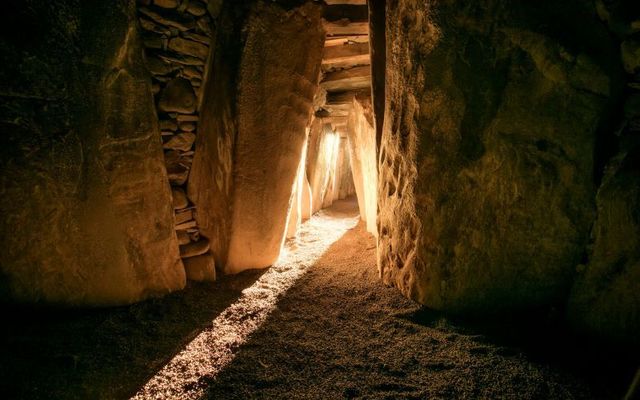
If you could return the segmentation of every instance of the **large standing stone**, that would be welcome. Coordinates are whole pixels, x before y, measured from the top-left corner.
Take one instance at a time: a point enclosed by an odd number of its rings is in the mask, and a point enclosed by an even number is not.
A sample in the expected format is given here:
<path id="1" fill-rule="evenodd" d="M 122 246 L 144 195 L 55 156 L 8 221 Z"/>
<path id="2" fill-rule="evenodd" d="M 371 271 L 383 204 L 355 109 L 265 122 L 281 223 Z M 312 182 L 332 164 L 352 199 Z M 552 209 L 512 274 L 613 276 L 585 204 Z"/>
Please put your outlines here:
<path id="1" fill-rule="evenodd" d="M 242 57 L 238 95 L 238 131 L 234 169 L 235 182 L 232 211 L 232 226 L 225 272 L 234 273 L 245 269 L 267 267 L 277 260 L 284 239 L 289 201 L 306 137 L 305 129 L 312 112 L 312 102 L 317 85 L 324 40 L 324 33 L 321 22 L 321 6 L 309 2 L 287 11 L 279 6 L 265 2 L 258 2 L 252 9 L 246 29 L 247 39 Z"/>
<path id="2" fill-rule="evenodd" d="M 215 38 L 209 58 L 207 71 L 202 89 L 202 101 L 193 164 L 188 184 L 188 197 L 196 206 L 198 210 L 196 217 L 201 234 L 210 239 L 210 245 L 217 265 L 222 266 L 226 262 L 231 224 L 231 211 L 233 180 L 232 168 L 233 164 L 233 152 L 237 130 L 236 100 L 237 78 L 241 53 L 243 46 L 242 35 L 243 21 L 237 18 L 236 8 L 241 6 L 238 2 L 228 2 L 224 2 L 225 8 L 218 19 Z M 179 123 L 185 117 L 178 115 Z"/>
<path id="3" fill-rule="evenodd" d="M 597 217 L 592 234 L 594 242 L 591 248 L 588 265 L 579 267 L 580 274 L 573 288 L 570 299 L 568 315 L 575 327 L 619 344 L 631 345 L 636 349 L 640 349 L 640 273 L 640 145 L 634 148 L 624 151 L 615 158 L 609 167 L 597 195 Z"/>
<path id="4" fill-rule="evenodd" d="M 349 115 L 347 130 L 349 138 L 351 167 L 357 196 L 361 219 L 366 222 L 367 230 L 372 234 L 377 236 L 376 214 L 377 214 L 377 183 L 376 136 L 375 131 L 372 125 L 365 116 L 365 110 L 359 101 L 354 99 L 353 106 Z M 371 104 L 367 104 L 369 108 Z"/>
<path id="5" fill-rule="evenodd" d="M 197 99 L 190 81 L 182 78 L 175 78 L 167 83 L 161 94 L 161 95 L 158 105 L 158 110 L 165 112 L 176 112 L 188 114 L 196 111 Z"/>
<path id="6" fill-rule="evenodd" d="M 465 2 L 461 1 L 421 2 L 402 0 L 387 3 L 387 69 L 386 106 L 379 161 L 379 239 L 378 262 L 384 282 L 394 285 L 411 298 L 438 310 L 491 312 L 503 309 L 547 304 L 564 299 L 584 250 L 594 212 L 593 154 L 597 129 L 617 88 L 611 78 L 619 66 L 616 47 L 606 29 L 597 23 L 590 3 L 574 1 L 553 6 L 496 1 Z"/>
<path id="7" fill-rule="evenodd" d="M 336 135 L 331 129 L 329 124 L 324 124 L 321 118 L 315 118 L 311 124 L 308 142 L 307 169 L 307 175 L 310 187 L 311 195 L 312 214 L 323 208 L 331 181 L 331 173 L 333 166 L 333 162 L 335 149 Z"/>
<path id="8" fill-rule="evenodd" d="M 218 12 L 216 39 L 205 78 L 194 162 L 189 181 L 188 195 L 198 209 L 196 217 L 201 233 L 209 239 L 217 264 L 229 272 L 268 266 L 276 259 L 284 236 L 289 198 L 305 135 L 305 127 L 310 111 L 307 99 L 312 98 L 316 84 L 323 39 L 320 24 L 319 7 L 310 4 L 286 11 L 279 5 L 258 1 L 254 6 L 249 23 L 237 19 L 239 3 L 225 2 Z M 289 41 L 290 35 L 301 36 L 301 41 Z M 284 41 L 293 46 L 281 46 Z"/>
<path id="9" fill-rule="evenodd" d="M 621 53 L 623 65 L 627 73 L 633 74 L 640 69 L 640 40 L 634 39 L 628 39 L 621 44 Z"/>
<path id="10" fill-rule="evenodd" d="M 171 195 L 163 162 L 160 138 L 151 90 L 151 82 L 145 66 L 136 26 L 134 1 L 84 2 L 61 0 L 53 6 L 47 1 L 31 2 L 20 17 L 25 28 L 34 27 L 26 41 L 22 32 L 3 37 L 0 49 L 3 59 L 12 59 L 0 71 L 5 93 L 16 94 L 4 98 L 0 113 L 2 124 L 0 170 L 0 243 L 0 294 L 19 301 L 98 306 L 125 304 L 183 288 L 185 284 L 185 273 L 179 255 L 172 217 Z"/>

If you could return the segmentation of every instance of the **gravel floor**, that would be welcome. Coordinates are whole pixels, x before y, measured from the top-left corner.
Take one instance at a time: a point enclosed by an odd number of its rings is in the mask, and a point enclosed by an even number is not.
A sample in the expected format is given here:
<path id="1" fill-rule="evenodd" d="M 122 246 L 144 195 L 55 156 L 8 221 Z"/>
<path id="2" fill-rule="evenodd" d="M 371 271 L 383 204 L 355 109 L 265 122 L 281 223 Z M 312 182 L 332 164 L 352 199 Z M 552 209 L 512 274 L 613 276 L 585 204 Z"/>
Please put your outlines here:
<path id="1" fill-rule="evenodd" d="M 414 304 L 380 283 L 375 264 L 375 240 L 360 223 L 335 243 L 287 287 L 289 291 L 277 298 L 269 313 L 261 316 L 248 339 L 232 342 L 230 364 L 198 379 L 199 395 L 211 399 L 334 399 L 349 398 L 372 399 L 446 399 L 471 398 L 556 399 L 621 399 L 633 373 L 631 361 L 595 349 L 568 334 L 558 322 L 562 313 L 539 310 L 497 320 L 471 321 L 447 317 Z M 4 322 L 0 331 L 0 392 L 3 398 L 54 399 L 126 399 L 136 393 L 193 342 L 227 311 L 243 301 L 244 291 L 258 283 L 265 272 L 253 271 L 232 277 L 225 277 L 215 284 L 195 285 L 165 298 L 117 309 L 80 311 L 3 307 Z M 356 211 L 354 202 L 341 202 L 331 210 L 335 216 L 352 217 Z M 253 317 L 237 315 L 238 320 Z"/>

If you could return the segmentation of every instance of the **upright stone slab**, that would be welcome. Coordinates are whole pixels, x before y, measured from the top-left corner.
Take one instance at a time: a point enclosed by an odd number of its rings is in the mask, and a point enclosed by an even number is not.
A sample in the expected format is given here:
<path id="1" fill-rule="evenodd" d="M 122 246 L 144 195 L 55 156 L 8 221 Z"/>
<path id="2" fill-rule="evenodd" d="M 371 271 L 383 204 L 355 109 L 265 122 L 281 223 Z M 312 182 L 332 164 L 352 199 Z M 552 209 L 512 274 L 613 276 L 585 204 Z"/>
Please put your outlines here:
<path id="1" fill-rule="evenodd" d="M 229 245 L 231 221 L 231 209 L 233 189 L 233 175 L 234 150 L 237 127 L 236 103 L 238 71 L 243 44 L 241 32 L 244 21 L 238 17 L 238 3 L 225 2 L 219 11 L 215 32 L 212 36 L 212 49 L 209 56 L 207 72 L 204 78 L 202 90 L 202 99 L 193 161 L 188 180 L 188 196 L 197 208 L 196 221 L 203 236 L 209 239 L 216 265 L 220 268 L 225 264 Z"/>
<path id="2" fill-rule="evenodd" d="M 583 256 L 594 214 L 593 152 L 598 127 L 609 112 L 609 102 L 616 100 L 617 49 L 605 27 L 597 22 L 591 3 L 572 1 L 547 5 L 540 2 L 518 3 L 506 1 L 457 1 L 421 2 L 403 0 L 387 3 L 386 15 L 387 63 L 386 106 L 379 161 L 378 205 L 379 240 L 378 261 L 383 281 L 399 288 L 406 295 L 433 308 L 461 312 L 494 312 L 502 309 L 542 305 L 565 299 L 576 268 Z"/>
<path id="3" fill-rule="evenodd" d="M 21 27 L 11 36 L 3 37 L 0 49 L 4 59 L 12 59 L 0 71 L 6 88 L 0 115 L 2 130 L 0 166 L 0 242 L 1 294 L 16 301 L 98 306 L 125 304 L 182 288 L 185 284 L 185 272 L 179 257 L 177 241 L 173 226 L 171 195 L 163 160 L 160 136 L 151 93 L 151 83 L 143 63 L 142 51 L 136 28 L 134 1 L 80 2 L 63 0 L 59 2 L 36 1 L 12 14 Z"/>
<path id="4" fill-rule="evenodd" d="M 332 174 L 335 168 L 335 162 L 337 154 L 337 146 L 339 143 L 339 136 L 331 130 L 330 124 L 324 124 L 321 118 L 317 118 L 312 121 L 310 128 L 307 161 L 307 175 L 310 187 L 312 208 L 313 214 L 332 202 L 333 198 L 332 190 L 333 186 Z"/>
<path id="5" fill-rule="evenodd" d="M 349 139 L 351 168 L 356 191 L 361 219 L 366 222 L 367 230 L 374 235 L 377 235 L 376 215 L 377 213 L 377 177 L 376 140 L 375 131 L 372 125 L 373 121 L 369 121 L 366 117 L 365 109 L 358 100 L 354 99 L 352 108 L 348 119 L 347 130 Z"/>
<path id="6" fill-rule="evenodd" d="M 610 163 L 596 198 L 598 212 L 592 233 L 594 243 L 590 248 L 587 265 L 578 265 L 579 276 L 574 285 L 569 299 L 568 316 L 574 327 L 629 349 L 640 350 L 640 271 L 640 145 L 636 144 L 633 148 L 622 150 Z"/>
<path id="7" fill-rule="evenodd" d="M 270 2 L 259 1 L 253 6 L 246 28 L 247 37 L 241 60 L 238 99 L 238 125 L 234 165 L 234 188 L 229 249 L 224 272 L 233 273 L 246 269 L 267 267 L 277 261 L 286 231 L 288 207 L 305 139 L 305 129 L 310 120 L 313 99 L 317 86 L 324 36 L 321 20 L 321 6 L 310 2 L 288 10 Z"/>

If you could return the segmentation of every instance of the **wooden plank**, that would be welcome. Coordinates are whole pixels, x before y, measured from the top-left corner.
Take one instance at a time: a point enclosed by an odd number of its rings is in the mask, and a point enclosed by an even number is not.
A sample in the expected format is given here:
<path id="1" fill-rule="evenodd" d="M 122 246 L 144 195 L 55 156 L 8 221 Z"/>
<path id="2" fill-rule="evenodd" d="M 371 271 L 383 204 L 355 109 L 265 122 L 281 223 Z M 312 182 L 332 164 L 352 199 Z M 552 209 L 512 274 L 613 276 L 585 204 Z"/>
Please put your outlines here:
<path id="1" fill-rule="evenodd" d="M 348 91 L 329 93 L 327 94 L 326 103 L 328 105 L 342 105 L 346 104 L 351 105 L 353 99 L 357 97 L 359 98 L 370 97 L 370 90 L 351 90 L 353 91 Z"/>
<path id="2" fill-rule="evenodd" d="M 330 71 L 340 69 L 352 68 L 357 66 L 361 66 L 370 65 L 370 59 L 369 55 L 363 55 L 357 56 L 349 57 L 341 59 L 336 59 L 329 61 L 322 61 L 322 65 L 323 71 Z"/>
<path id="3" fill-rule="evenodd" d="M 347 103 L 343 104 L 326 104 L 322 107 L 331 113 L 331 115 L 336 115 L 343 113 L 348 113 L 352 107 L 352 103 Z"/>
<path id="4" fill-rule="evenodd" d="M 326 5 L 365 5 L 367 4 L 367 0 L 325 0 Z"/>
<path id="5" fill-rule="evenodd" d="M 354 44 L 348 44 L 340 46 L 325 47 L 322 62 L 322 67 L 326 70 L 342 68 L 350 68 L 355 66 L 370 65 L 369 47 L 368 43 L 356 43 Z"/>
<path id="6" fill-rule="evenodd" d="M 368 43 L 369 39 L 368 35 L 353 35 L 351 36 L 347 36 L 327 37 L 325 41 L 325 47 L 338 46 L 349 44 L 358 43 Z"/>
<path id="7" fill-rule="evenodd" d="M 343 19 L 348 19 L 351 21 L 357 21 L 361 22 L 368 21 L 369 16 L 368 13 L 368 7 L 365 5 L 337 5 L 330 7 L 325 7 L 323 15 L 323 18 L 328 21 L 335 21 Z"/>
<path id="8" fill-rule="evenodd" d="M 352 22 L 349 20 L 341 20 L 333 22 L 324 21 L 323 25 L 326 31 L 328 36 L 338 36 L 361 35 L 368 35 L 369 31 L 369 26 L 368 21 L 360 22 Z"/>
<path id="9" fill-rule="evenodd" d="M 324 79 L 319 85 L 329 92 L 346 91 L 356 89 L 371 88 L 371 71 L 369 66 L 362 66 L 329 73 L 325 75 Z"/>
<path id="10" fill-rule="evenodd" d="M 368 42 L 366 43 L 360 43 L 348 44 L 337 46 L 325 47 L 323 54 L 323 62 L 328 61 L 329 62 L 336 59 L 343 59 L 349 57 L 359 56 L 362 55 L 369 56 L 369 46 Z"/>

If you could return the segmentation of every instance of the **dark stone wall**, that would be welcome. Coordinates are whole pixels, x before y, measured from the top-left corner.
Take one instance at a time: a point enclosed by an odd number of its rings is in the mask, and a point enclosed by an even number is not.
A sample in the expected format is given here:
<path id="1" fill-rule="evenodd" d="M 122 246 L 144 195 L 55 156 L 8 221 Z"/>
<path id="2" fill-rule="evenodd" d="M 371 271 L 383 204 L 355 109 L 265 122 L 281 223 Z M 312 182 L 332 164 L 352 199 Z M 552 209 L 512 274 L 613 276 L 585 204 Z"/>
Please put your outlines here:
<path id="1" fill-rule="evenodd" d="M 420 302 L 436 309 L 466 313 L 489 313 L 549 305 L 563 306 L 571 294 L 570 318 L 582 327 L 627 340 L 638 327 L 638 237 L 637 200 L 638 185 L 633 143 L 622 149 L 617 142 L 635 143 L 632 118 L 621 116 L 623 105 L 635 111 L 632 93 L 637 90 L 637 46 L 634 41 L 640 29 L 640 16 L 634 8 L 613 2 L 515 2 L 495 0 L 468 2 L 454 0 L 426 3 L 407 1 L 386 2 L 386 102 L 379 163 L 379 266 L 383 280 Z"/>
<path id="2" fill-rule="evenodd" d="M 380 266 L 384 281 L 395 284 L 414 299 L 436 308 L 458 311 L 482 310 L 487 311 L 553 302 L 566 296 L 575 267 L 581 260 L 594 212 L 593 152 L 597 131 L 613 97 L 618 97 L 617 70 L 608 60 L 617 59 L 615 46 L 604 27 L 597 24 L 596 15 L 579 3 L 552 7 L 496 1 L 467 2 L 449 1 L 421 5 L 408 1 L 387 4 L 387 101 L 380 160 Z M 590 23 L 593 29 L 582 29 Z"/>
<path id="3" fill-rule="evenodd" d="M 0 230 L 2 295 L 20 301 L 37 301 L 81 305 L 108 305 L 128 303 L 181 288 L 185 285 L 184 269 L 180 261 L 173 224 L 170 194 L 148 73 L 145 67 L 135 19 L 134 1 L 90 2 L 68 0 L 55 2 L 35 1 L 11 1 L 6 4 L 12 15 L 3 26 L 0 44 L 3 66 L 0 70 L 2 104 L 0 108 L 1 139 L 0 178 Z"/>
<path id="4" fill-rule="evenodd" d="M 188 185 L 188 196 L 199 209 L 196 217 L 203 235 L 209 238 L 217 266 L 223 266 L 226 261 L 231 224 L 230 220 L 233 183 L 233 152 L 237 131 L 236 90 L 238 82 L 238 71 L 244 42 L 242 31 L 247 12 L 245 8 L 230 2 L 224 2 L 219 11 L 212 37 L 213 49 L 208 60 L 207 74 L 204 78 L 202 102 L 200 110 L 199 134 L 196 140 L 194 158 Z"/>

